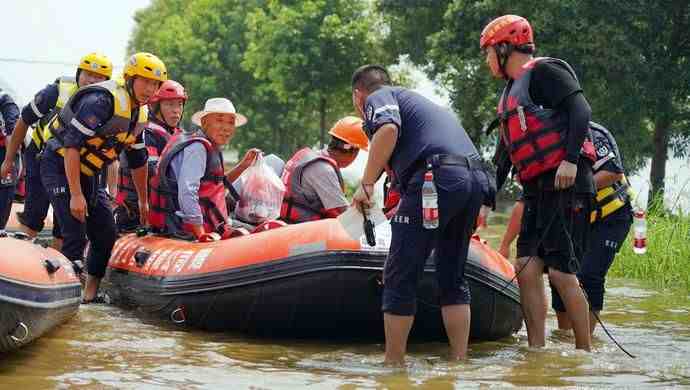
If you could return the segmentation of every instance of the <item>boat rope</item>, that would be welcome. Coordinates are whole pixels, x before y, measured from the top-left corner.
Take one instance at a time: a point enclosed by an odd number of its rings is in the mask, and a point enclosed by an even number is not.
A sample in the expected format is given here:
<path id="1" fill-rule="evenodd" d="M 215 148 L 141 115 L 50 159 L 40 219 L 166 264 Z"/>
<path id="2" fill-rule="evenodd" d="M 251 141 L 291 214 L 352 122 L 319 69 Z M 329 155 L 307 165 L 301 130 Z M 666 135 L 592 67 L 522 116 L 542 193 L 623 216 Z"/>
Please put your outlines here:
<path id="1" fill-rule="evenodd" d="M 20 321 L 14 329 L 10 332 L 9 337 L 16 343 L 22 343 L 28 339 L 29 335 L 29 330 L 27 326 L 22 322 Z M 22 337 L 18 337 L 13 334 L 19 329 L 23 329 L 23 335 Z"/>

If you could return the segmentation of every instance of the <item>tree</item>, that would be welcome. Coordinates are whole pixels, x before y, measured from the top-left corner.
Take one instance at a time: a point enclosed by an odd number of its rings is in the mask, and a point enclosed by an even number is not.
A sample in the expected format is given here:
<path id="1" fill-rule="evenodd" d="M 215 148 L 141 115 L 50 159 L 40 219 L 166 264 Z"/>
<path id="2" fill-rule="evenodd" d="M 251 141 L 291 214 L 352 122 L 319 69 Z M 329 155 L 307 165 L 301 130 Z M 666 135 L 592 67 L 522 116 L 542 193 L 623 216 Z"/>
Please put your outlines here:
<path id="1" fill-rule="evenodd" d="M 350 95 L 350 78 L 354 69 L 377 58 L 376 35 L 370 32 L 372 20 L 367 1 L 327 0 L 284 1 L 272 0 L 264 7 L 256 9 L 249 17 L 247 38 L 249 43 L 243 63 L 244 69 L 251 72 L 255 78 L 266 83 L 266 89 L 276 95 L 281 103 L 289 105 L 305 119 L 302 130 L 310 135 L 320 130 L 320 143 L 324 145 L 326 128 L 339 117 L 352 111 Z"/>
<path id="2" fill-rule="evenodd" d="M 686 1 L 637 0 L 622 2 L 611 0 L 540 0 L 525 0 L 517 3 L 505 0 L 488 0 L 484 1 L 454 0 L 442 12 L 433 12 L 433 16 L 443 14 L 442 20 L 423 24 L 423 46 L 414 40 L 408 49 L 412 59 L 425 66 L 428 74 L 448 88 L 454 108 L 460 112 L 464 124 L 476 141 L 480 140 L 478 129 L 494 115 L 497 96 L 503 84 L 491 79 L 478 49 L 479 35 L 484 25 L 493 18 L 508 13 L 526 16 L 534 26 L 536 43 L 540 54 L 563 58 L 574 66 L 593 109 L 593 118 L 609 127 L 617 137 L 628 169 L 634 170 L 640 167 L 648 156 L 652 156 L 651 191 L 663 194 L 667 153 L 670 144 L 678 155 L 686 155 L 688 151 L 690 104 L 687 85 L 690 80 L 690 32 L 689 27 L 690 3 Z M 388 21 L 398 19 L 413 21 L 430 12 L 420 7 L 416 14 L 413 8 L 378 8 L 393 14 L 383 18 Z M 403 36 L 411 34 L 417 25 L 413 23 L 400 23 L 390 28 L 391 32 Z M 420 46 L 426 50 L 425 55 L 418 54 Z M 396 50 L 404 53 L 404 47 Z"/>

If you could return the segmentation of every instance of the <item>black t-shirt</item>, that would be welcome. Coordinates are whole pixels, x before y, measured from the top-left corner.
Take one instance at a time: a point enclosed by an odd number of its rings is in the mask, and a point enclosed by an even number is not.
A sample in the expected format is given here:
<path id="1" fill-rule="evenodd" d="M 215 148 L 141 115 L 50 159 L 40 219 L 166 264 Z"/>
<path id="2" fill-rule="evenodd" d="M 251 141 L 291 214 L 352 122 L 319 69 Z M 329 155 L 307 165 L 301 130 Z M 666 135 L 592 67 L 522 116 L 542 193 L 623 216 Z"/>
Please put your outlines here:
<path id="1" fill-rule="evenodd" d="M 557 108 L 569 97 L 577 93 L 581 93 L 582 89 L 578 81 L 564 66 L 554 62 L 541 61 L 534 68 L 529 88 L 531 98 L 535 104 L 551 109 Z M 596 193 L 595 189 L 592 174 L 591 166 L 580 158 L 578 165 L 578 173 L 576 179 L 575 186 L 576 192 L 583 193 Z M 556 171 L 555 169 L 542 175 L 544 189 L 552 190 Z M 536 188 L 530 188 L 530 185 L 526 185 L 525 191 L 530 192 L 536 191 Z M 568 151 L 574 153 L 579 153 L 579 150 L 575 151 Z"/>
<path id="2" fill-rule="evenodd" d="M 568 96 L 583 91 L 577 79 L 575 79 L 565 67 L 554 62 L 544 61 L 540 61 L 534 68 L 530 82 L 529 91 L 531 97 L 535 104 L 551 109 L 558 107 Z"/>

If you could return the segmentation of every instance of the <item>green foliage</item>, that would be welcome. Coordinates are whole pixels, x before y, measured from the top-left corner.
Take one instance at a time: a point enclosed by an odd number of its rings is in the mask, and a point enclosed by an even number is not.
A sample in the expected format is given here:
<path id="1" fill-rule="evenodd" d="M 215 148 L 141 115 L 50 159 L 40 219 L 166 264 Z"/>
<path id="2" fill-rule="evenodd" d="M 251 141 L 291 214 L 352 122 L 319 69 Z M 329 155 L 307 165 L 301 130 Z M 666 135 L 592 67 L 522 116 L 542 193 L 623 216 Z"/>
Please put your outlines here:
<path id="1" fill-rule="evenodd" d="M 680 210 L 674 210 L 678 213 L 671 213 L 663 208 L 660 202 L 656 202 L 648 214 L 647 219 L 648 228 L 647 247 L 647 252 L 642 255 L 635 254 L 632 250 L 632 230 L 612 266 L 609 274 L 613 276 L 638 279 L 651 282 L 659 287 L 690 290 L 690 214 L 684 213 Z"/>
<path id="2" fill-rule="evenodd" d="M 216 96 L 230 97 L 238 110 L 249 118 L 249 124 L 238 129 L 230 147 L 240 150 L 255 147 L 287 157 L 299 147 L 316 144 L 320 127 L 327 127 L 339 117 L 352 111 L 349 88 L 350 75 L 355 68 L 379 55 L 380 49 L 375 48 L 375 36 L 368 31 L 373 17 L 367 11 L 368 1 L 308 1 L 304 2 L 251 0 L 154 0 L 151 5 L 135 14 L 136 27 L 129 44 L 129 51 L 151 51 L 165 61 L 171 77 L 183 83 L 190 97 L 185 110 L 186 118 L 202 107 L 206 99 Z"/>
<path id="3" fill-rule="evenodd" d="M 680 156 L 688 152 L 690 104 L 687 87 L 690 80 L 690 32 L 688 28 L 690 9 L 688 1 L 626 1 L 526 0 L 519 2 L 503 0 L 472 0 L 434 1 L 436 8 L 425 7 L 423 1 L 401 2 L 379 0 L 379 10 L 384 13 L 384 20 L 391 22 L 389 41 L 399 43 L 395 50 L 397 54 L 409 53 L 412 60 L 425 68 L 428 74 L 450 90 L 451 101 L 475 141 L 484 141 L 478 131 L 485 122 L 493 117 L 497 98 L 503 83 L 490 77 L 478 48 L 479 35 L 484 25 L 493 18 L 503 14 L 511 13 L 526 16 L 533 25 L 539 54 L 562 58 L 571 63 L 579 75 L 586 95 L 593 109 L 593 118 L 610 128 L 616 135 L 628 168 L 636 170 L 653 151 L 652 133 L 658 129 Z"/>
<path id="4" fill-rule="evenodd" d="M 302 114 L 303 126 L 301 130 L 312 138 L 320 132 L 320 138 L 323 145 L 326 128 L 344 114 L 353 111 L 350 96 L 350 77 L 355 68 L 374 59 L 376 54 L 375 35 L 369 32 L 371 18 L 367 18 L 367 3 L 362 1 L 326 0 L 312 0 L 293 2 L 272 0 L 265 7 L 256 9 L 249 17 L 247 37 L 249 44 L 242 66 L 247 70 L 269 90 L 276 95 L 281 103 L 289 105 Z"/>

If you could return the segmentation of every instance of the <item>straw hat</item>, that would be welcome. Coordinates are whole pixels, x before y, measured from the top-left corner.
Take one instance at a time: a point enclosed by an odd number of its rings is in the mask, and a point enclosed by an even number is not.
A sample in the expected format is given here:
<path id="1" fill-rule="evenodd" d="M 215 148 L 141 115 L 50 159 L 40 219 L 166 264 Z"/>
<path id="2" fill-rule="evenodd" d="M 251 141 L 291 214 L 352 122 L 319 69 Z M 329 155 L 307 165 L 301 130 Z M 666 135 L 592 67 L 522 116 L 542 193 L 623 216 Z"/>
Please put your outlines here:
<path id="1" fill-rule="evenodd" d="M 239 127 L 247 123 L 247 119 L 244 115 L 237 113 L 233 104 L 228 98 L 211 98 L 206 101 L 204 109 L 193 114 L 191 119 L 194 124 L 201 126 L 201 119 L 208 114 L 216 113 L 229 114 L 235 114 L 235 126 Z"/>

